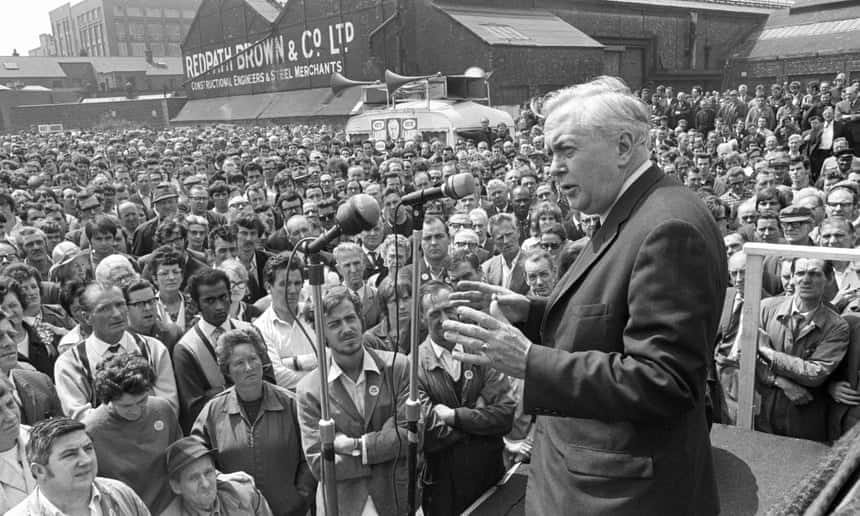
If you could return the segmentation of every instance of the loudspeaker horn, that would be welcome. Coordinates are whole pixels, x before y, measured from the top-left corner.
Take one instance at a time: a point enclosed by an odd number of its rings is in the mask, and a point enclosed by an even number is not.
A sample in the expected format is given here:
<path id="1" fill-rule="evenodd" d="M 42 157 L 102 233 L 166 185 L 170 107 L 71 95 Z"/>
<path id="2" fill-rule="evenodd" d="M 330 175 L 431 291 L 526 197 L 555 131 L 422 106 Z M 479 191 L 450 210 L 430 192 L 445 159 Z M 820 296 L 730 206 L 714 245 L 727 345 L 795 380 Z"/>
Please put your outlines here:
<path id="1" fill-rule="evenodd" d="M 441 77 L 440 73 L 433 74 L 425 76 L 403 76 L 386 69 L 385 72 L 385 82 L 390 96 L 398 89 L 408 83 L 429 79 L 435 77 Z"/>
<path id="2" fill-rule="evenodd" d="M 337 95 L 344 90 L 351 87 L 376 84 L 376 81 L 358 81 L 349 79 L 337 72 L 334 72 L 331 76 L 330 87 L 334 95 Z"/>

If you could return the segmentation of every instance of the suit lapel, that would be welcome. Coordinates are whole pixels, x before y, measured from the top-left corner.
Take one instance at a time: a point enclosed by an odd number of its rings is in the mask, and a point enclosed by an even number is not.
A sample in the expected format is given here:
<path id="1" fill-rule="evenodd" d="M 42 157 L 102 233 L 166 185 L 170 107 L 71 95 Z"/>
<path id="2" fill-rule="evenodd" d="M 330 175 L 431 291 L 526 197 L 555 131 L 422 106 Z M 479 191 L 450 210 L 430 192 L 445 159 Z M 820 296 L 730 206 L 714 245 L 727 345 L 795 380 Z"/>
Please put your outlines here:
<path id="1" fill-rule="evenodd" d="M 559 284 L 550 296 L 545 313 L 544 320 L 560 297 L 566 293 L 590 268 L 606 251 L 617 237 L 620 227 L 629 217 L 652 186 L 664 176 L 658 167 L 652 165 L 641 177 L 634 182 L 622 196 L 611 210 L 603 224 L 593 236 L 574 263 L 561 279 Z"/>
<path id="2" fill-rule="evenodd" d="M 348 392 L 343 386 L 341 381 L 337 380 L 330 383 L 331 399 L 332 403 L 338 406 L 350 417 L 356 421 L 363 421 L 362 417 L 359 413 Z"/>
<path id="3" fill-rule="evenodd" d="M 380 398 L 384 395 L 382 381 L 383 368 L 379 367 L 381 373 L 366 372 L 365 389 L 365 403 L 364 418 L 365 428 L 368 427 Z"/>

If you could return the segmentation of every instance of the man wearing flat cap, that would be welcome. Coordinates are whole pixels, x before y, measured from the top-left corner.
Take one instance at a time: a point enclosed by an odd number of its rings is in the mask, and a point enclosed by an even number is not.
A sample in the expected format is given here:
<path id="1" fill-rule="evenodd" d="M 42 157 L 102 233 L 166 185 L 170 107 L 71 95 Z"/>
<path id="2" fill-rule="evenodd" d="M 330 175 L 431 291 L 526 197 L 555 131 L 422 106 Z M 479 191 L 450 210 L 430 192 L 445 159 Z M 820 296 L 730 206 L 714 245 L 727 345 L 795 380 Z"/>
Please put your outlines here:
<path id="1" fill-rule="evenodd" d="M 781 227 L 787 244 L 796 245 L 814 245 L 809 235 L 813 228 L 813 214 L 811 210 L 805 206 L 791 205 L 779 211 L 779 222 Z"/>
<path id="2" fill-rule="evenodd" d="M 176 497 L 160 516 L 201 516 L 208 515 L 253 516 L 272 516 L 271 510 L 266 500 L 254 484 L 253 477 L 243 472 L 227 474 L 219 473 L 216 469 L 213 455 L 217 452 L 206 447 L 200 437 L 190 436 L 178 440 L 169 446 L 166 452 L 167 472 L 171 488 Z"/>
<path id="3" fill-rule="evenodd" d="M 171 183 L 163 182 L 158 184 L 154 192 L 152 203 L 157 215 L 140 226 L 134 233 L 133 238 L 132 253 L 138 257 L 151 253 L 154 249 L 154 238 L 156 229 L 163 221 L 176 215 L 178 208 L 178 194 L 174 186 Z"/>

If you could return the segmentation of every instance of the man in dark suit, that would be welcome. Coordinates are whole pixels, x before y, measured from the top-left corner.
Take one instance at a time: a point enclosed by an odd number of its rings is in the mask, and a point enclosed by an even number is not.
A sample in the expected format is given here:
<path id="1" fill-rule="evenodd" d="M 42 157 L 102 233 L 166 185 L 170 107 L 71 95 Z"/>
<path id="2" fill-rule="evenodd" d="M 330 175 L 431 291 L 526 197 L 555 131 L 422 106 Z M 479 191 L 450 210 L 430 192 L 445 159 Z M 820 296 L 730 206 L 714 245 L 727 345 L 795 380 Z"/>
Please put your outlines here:
<path id="1" fill-rule="evenodd" d="M 466 362 L 488 364 L 513 377 L 524 378 L 523 411 L 538 415 L 526 502 L 526 514 L 562 514 L 575 508 L 577 513 L 625 515 L 658 514 L 718 514 L 719 508 L 705 409 L 706 376 L 727 284 L 725 251 L 718 228 L 702 201 L 648 161 L 649 112 L 617 78 L 603 78 L 562 91 L 546 103 L 546 141 L 554 156 L 551 170 L 572 208 L 602 217 L 602 224 L 548 298 L 526 298 L 482 283 L 461 284 L 457 298 L 488 309 L 489 314 L 471 307 L 458 307 L 459 320 L 444 321 L 446 337 L 463 345 L 467 353 L 457 355 Z M 504 320 L 523 323 L 524 333 Z"/>
<path id="2" fill-rule="evenodd" d="M 263 270 L 270 254 L 259 249 L 260 238 L 265 231 L 264 225 L 255 213 L 241 215 L 233 222 L 236 228 L 238 258 L 246 268 L 249 277 L 247 293 L 243 300 L 250 305 L 266 295 Z"/>
<path id="3" fill-rule="evenodd" d="M 489 225 L 491 237 L 496 245 L 496 249 L 499 253 L 482 263 L 482 267 L 485 278 L 488 283 L 499 286 L 520 294 L 528 293 L 529 288 L 526 282 L 523 261 L 523 254 L 520 250 L 521 235 L 517 222 L 513 214 L 502 213 L 494 216 L 490 219 Z"/>
<path id="4" fill-rule="evenodd" d="M 155 245 L 154 239 L 156 230 L 163 221 L 174 216 L 178 210 L 178 194 L 174 186 L 169 183 L 161 183 L 157 187 L 153 197 L 153 205 L 157 213 L 157 216 L 149 220 L 137 228 L 133 235 L 132 254 L 138 257 L 151 253 L 154 249 Z"/>

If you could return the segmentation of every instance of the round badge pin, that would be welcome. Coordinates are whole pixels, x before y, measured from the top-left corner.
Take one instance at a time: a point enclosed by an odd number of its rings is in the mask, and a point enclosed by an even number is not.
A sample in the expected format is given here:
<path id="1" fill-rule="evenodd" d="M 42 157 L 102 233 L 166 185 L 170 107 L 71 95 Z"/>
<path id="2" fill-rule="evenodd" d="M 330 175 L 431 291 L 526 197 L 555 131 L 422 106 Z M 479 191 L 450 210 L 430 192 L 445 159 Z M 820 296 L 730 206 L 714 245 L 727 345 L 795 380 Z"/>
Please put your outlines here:
<path id="1" fill-rule="evenodd" d="M 421 277 L 422 281 L 429 281 L 430 277 L 427 273 L 422 273 Z"/>
<path id="2" fill-rule="evenodd" d="M 156 431 L 160 431 L 164 430 L 165 426 L 164 422 L 162 420 L 158 420 L 156 421 L 155 421 L 153 426 Z"/>
<path id="3" fill-rule="evenodd" d="M 375 386 L 370 386 L 368 391 L 371 396 L 377 396 L 379 393 L 379 387 L 374 385 Z"/>
<path id="4" fill-rule="evenodd" d="M 473 372 L 470 370 L 468 370 L 464 372 L 464 375 L 467 380 L 471 380 L 473 377 Z"/>

